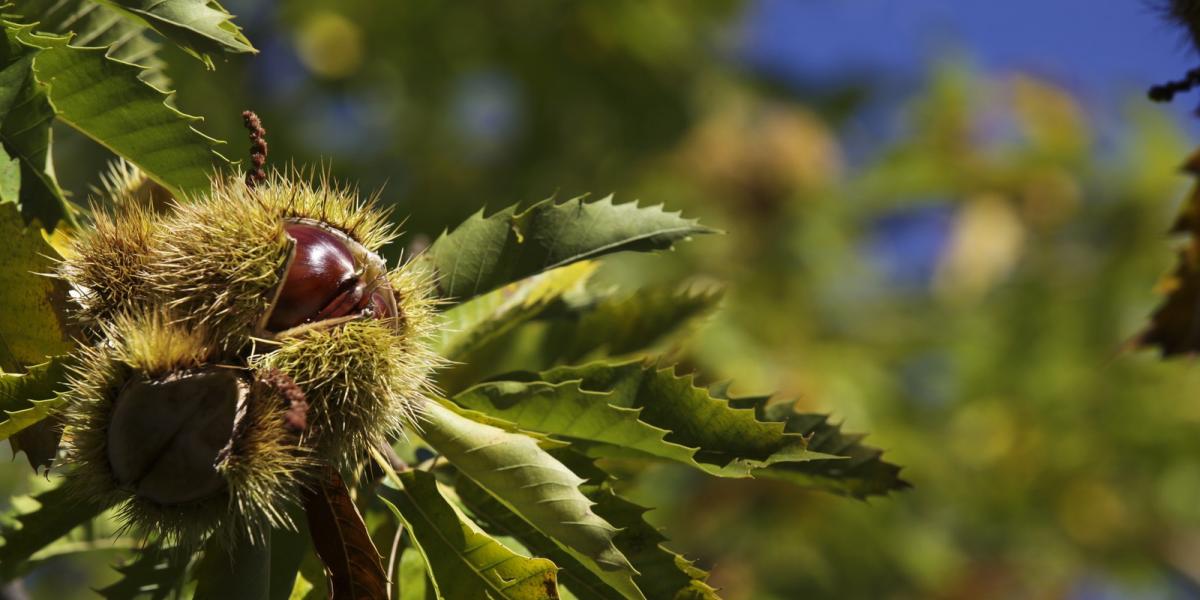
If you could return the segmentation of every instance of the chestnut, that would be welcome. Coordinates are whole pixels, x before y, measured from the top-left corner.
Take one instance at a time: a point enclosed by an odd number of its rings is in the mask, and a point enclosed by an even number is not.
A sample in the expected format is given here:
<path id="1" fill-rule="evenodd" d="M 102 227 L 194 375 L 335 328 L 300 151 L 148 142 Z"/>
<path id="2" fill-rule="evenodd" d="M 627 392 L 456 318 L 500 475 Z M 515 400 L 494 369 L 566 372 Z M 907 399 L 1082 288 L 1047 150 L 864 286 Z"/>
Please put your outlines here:
<path id="1" fill-rule="evenodd" d="M 227 483 L 217 468 L 221 454 L 232 438 L 238 406 L 246 400 L 250 386 L 233 370 L 214 367 L 174 373 L 160 378 L 144 378 L 128 382 L 116 397 L 107 434 L 107 455 L 113 476 L 119 484 L 142 498 L 163 506 L 174 506 L 204 500 L 221 491 Z"/>
<path id="2" fill-rule="evenodd" d="M 395 296 L 387 283 L 383 260 L 347 235 L 325 225 L 306 221 L 290 221 L 285 226 L 285 231 L 294 244 L 293 256 L 289 262 L 274 304 L 266 323 L 267 332 L 277 333 L 305 324 L 360 314 L 383 318 L 395 317 L 396 311 Z"/>

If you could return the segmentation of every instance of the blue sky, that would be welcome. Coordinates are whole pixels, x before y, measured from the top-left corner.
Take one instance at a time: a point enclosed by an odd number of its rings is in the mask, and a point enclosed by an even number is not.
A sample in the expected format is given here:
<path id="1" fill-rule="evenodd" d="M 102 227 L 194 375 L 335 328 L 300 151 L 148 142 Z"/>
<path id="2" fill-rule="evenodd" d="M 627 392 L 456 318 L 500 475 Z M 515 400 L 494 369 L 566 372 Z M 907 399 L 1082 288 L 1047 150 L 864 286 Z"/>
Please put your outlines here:
<path id="1" fill-rule="evenodd" d="M 1181 32 L 1167 24 L 1155 8 L 1161 0 L 755 0 L 745 18 L 742 57 L 753 65 L 799 83 L 822 84 L 848 76 L 870 74 L 901 82 L 920 78 L 927 64 L 945 55 L 963 55 L 987 71 L 1004 72 L 1018 70 L 1044 76 L 1060 83 L 1091 101 L 1107 104 L 1110 97 L 1127 98 L 1152 84 L 1177 77 L 1200 62 Z M 1200 95 L 1179 100 L 1176 110 L 1183 115 L 1200 102 Z"/>

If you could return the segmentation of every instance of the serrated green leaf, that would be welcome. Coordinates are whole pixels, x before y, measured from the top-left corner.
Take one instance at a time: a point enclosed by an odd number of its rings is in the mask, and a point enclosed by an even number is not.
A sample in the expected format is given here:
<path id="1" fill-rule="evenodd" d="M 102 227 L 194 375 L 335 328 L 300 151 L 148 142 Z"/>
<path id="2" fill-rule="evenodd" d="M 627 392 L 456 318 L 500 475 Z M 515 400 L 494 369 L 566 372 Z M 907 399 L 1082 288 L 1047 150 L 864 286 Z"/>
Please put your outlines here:
<path id="1" fill-rule="evenodd" d="M 559 367 L 539 374 L 519 373 L 473 387 L 453 399 L 469 408 L 510 421 L 527 430 L 572 439 L 595 456 L 639 456 L 673 460 L 722 477 L 749 477 L 755 469 L 779 462 L 801 462 L 833 457 L 809 450 L 804 436 L 786 432 L 783 424 L 758 420 L 753 410 L 733 407 L 724 399 L 711 396 L 706 389 L 694 386 L 691 376 L 676 376 L 672 368 L 658 368 L 638 361 L 617 364 L 595 363 L 578 367 Z"/>
<path id="2" fill-rule="evenodd" d="M 164 37 L 205 62 L 211 69 L 212 65 L 210 54 L 219 52 L 236 53 L 252 53 L 256 51 L 249 41 L 232 21 L 233 16 L 214 0 L 97 0 L 121 12 L 128 17 L 155 30 Z"/>
<path id="3" fill-rule="evenodd" d="M 612 541 L 617 530 L 591 511 L 591 503 L 578 489 L 580 479 L 539 445 L 533 438 L 469 419 L 438 403 L 430 403 L 421 425 L 422 438 L 466 475 L 520 516 L 582 560 L 596 562 L 597 568 L 632 575 L 634 570 Z"/>
<path id="4" fill-rule="evenodd" d="M 768 397 L 750 397 L 730 400 L 732 405 L 755 410 L 760 419 L 783 422 L 787 431 L 808 437 L 810 449 L 846 458 L 840 460 L 790 464 L 777 464 L 755 471 L 754 476 L 785 480 L 799 485 L 860 498 L 888 493 L 909 488 L 910 484 L 899 477 L 901 467 L 882 460 L 883 451 L 860 443 L 865 436 L 842 433 L 839 426 L 829 423 L 829 415 L 799 412 L 793 402 L 773 401 Z M 715 393 L 723 396 L 723 390 L 718 389 Z"/>
<path id="5" fill-rule="evenodd" d="M 166 90 L 170 83 L 164 71 L 165 63 L 158 55 L 160 45 L 146 36 L 147 28 L 123 15 L 114 9 L 91 0 L 23 0 L 18 6 L 12 7 L 24 22 L 36 23 L 36 31 L 58 34 L 74 34 L 72 44 L 76 46 L 104 47 L 111 58 L 145 67 L 140 76 L 143 80 L 161 90 Z"/>
<path id="6" fill-rule="evenodd" d="M 610 197 L 589 203 L 582 197 L 559 203 L 549 200 L 540 202 L 519 213 L 514 205 L 487 216 L 482 210 L 452 231 L 444 232 L 419 259 L 434 269 L 438 277 L 438 289 L 442 296 L 458 303 L 511 282 L 547 270 L 614 252 L 662 250 L 689 236 L 714 232 L 694 221 L 663 210 L 661 206 L 641 207 L 635 202 L 616 205 Z"/>
<path id="7" fill-rule="evenodd" d="M 74 216 L 56 179 L 51 158 L 51 151 L 53 111 L 32 75 L 32 63 L 35 50 L 21 44 L 16 39 L 20 28 L 4 20 L 5 38 L 0 47 L 0 139 L 7 154 L 19 161 L 21 186 L 19 194 L 21 213 L 28 224 L 36 220 L 49 229 L 53 230 L 61 219 L 74 224 Z"/>
<path id="8" fill-rule="evenodd" d="M 178 588 L 188 564 L 187 556 L 171 549 L 161 550 L 147 548 L 137 553 L 133 561 L 114 567 L 123 576 L 116 583 L 96 591 L 100 596 L 108 600 L 129 600 L 140 599 L 161 600 L 167 597 Z"/>
<path id="9" fill-rule="evenodd" d="M 439 389 L 454 392 L 494 372 L 500 361 L 483 352 L 497 341 L 537 316 L 567 293 L 580 289 L 598 266 L 594 261 L 584 261 L 510 284 L 455 307 L 444 313 L 440 336 L 434 344 L 439 355 L 452 362 L 437 373 Z"/>
<path id="10" fill-rule="evenodd" d="M 61 395 L 66 383 L 67 373 L 64 357 L 57 357 L 51 361 L 31 367 L 23 374 L 0 373 L 0 439 L 5 439 L 48 416 L 65 401 Z"/>
<path id="11" fill-rule="evenodd" d="M 478 529 L 476 525 L 462 515 L 442 495 L 432 474 L 420 471 L 408 471 L 397 476 L 403 489 L 380 488 L 381 498 L 404 524 L 426 562 L 439 598 L 446 600 L 473 598 L 510 599 L 514 600 L 557 599 L 556 567 L 550 560 L 520 556 Z"/>
<path id="12" fill-rule="evenodd" d="M 535 555 L 548 558 L 560 568 L 558 575 L 560 584 L 582 600 L 606 600 L 614 597 L 635 599 L 645 597 L 632 580 L 622 575 L 613 578 L 613 572 L 600 569 L 591 569 L 585 561 L 581 561 L 560 547 L 552 540 L 502 504 L 467 477 L 459 477 L 454 487 L 464 505 L 496 534 L 515 538 Z"/>
<path id="13" fill-rule="evenodd" d="M 677 600 L 711 600 L 718 599 L 714 589 L 707 585 L 708 573 L 663 545 L 666 539 L 657 529 L 644 520 L 644 515 L 650 510 L 619 496 L 612 488 L 614 478 L 595 464 L 594 459 L 587 457 L 572 449 L 561 449 L 554 452 L 555 456 L 586 481 L 580 488 L 595 503 L 597 512 L 622 528 L 616 542 L 640 571 L 636 579 L 637 583 L 650 599 L 671 598 Z"/>
<path id="14" fill-rule="evenodd" d="M 0 248 L 0 308 L 6 316 L 0 320 L 0 371 L 17 372 L 23 367 L 44 362 L 49 357 L 68 353 L 74 349 L 69 322 L 66 313 L 67 291 L 65 283 L 45 275 L 53 270 L 54 266 L 51 256 L 57 255 L 38 229 L 26 227 L 16 206 L 5 203 L 0 205 L 0 236 L 5 242 Z"/>
<path id="15" fill-rule="evenodd" d="M 192 126 L 200 117 L 188 115 L 165 103 L 168 95 L 138 78 L 145 68 L 108 57 L 104 48 L 87 48 L 68 45 L 66 37 L 34 33 L 26 26 L 16 35 L 22 44 L 41 50 L 34 56 L 32 68 L 34 77 L 43 90 L 56 118 L 79 131 L 135 165 L 177 197 L 207 191 L 213 167 L 214 147 L 221 142 L 205 135 Z"/>
<path id="16" fill-rule="evenodd" d="M 585 261 L 537 275 L 528 279 L 508 285 L 446 311 L 440 337 L 434 346 L 439 355 L 450 360 L 459 361 L 466 359 L 474 351 L 537 315 L 553 302 L 568 292 L 583 285 L 598 267 L 597 263 Z"/>
<path id="17" fill-rule="evenodd" d="M 663 545 L 667 540 L 657 529 L 645 521 L 644 514 L 650 510 L 620 497 L 611 490 L 605 489 L 590 496 L 596 503 L 594 511 L 621 529 L 615 542 L 639 572 L 634 580 L 649 599 L 670 598 L 680 600 L 717 600 L 719 597 L 714 589 L 706 583 L 707 573 L 694 566 L 681 555 L 669 550 Z"/>
<path id="18" fill-rule="evenodd" d="M 65 398 L 58 396 L 54 398 L 42 400 L 28 400 L 21 403 L 29 407 L 21 409 L 5 409 L 0 417 L 0 439 L 7 439 L 11 436 L 37 423 L 51 415 L 54 411 L 65 403 Z"/>
<path id="19" fill-rule="evenodd" d="M 581 600 L 606 600 L 615 596 L 638 597 L 644 596 L 652 600 L 673 598 L 710 600 L 718 598 L 714 590 L 705 583 L 708 574 L 664 546 L 666 539 L 659 531 L 644 520 L 643 515 L 649 510 L 616 495 L 611 489 L 612 478 L 593 464 L 592 460 L 570 449 L 554 450 L 553 455 L 587 481 L 580 488 L 595 504 L 594 511 L 621 529 L 615 541 L 639 572 L 635 579 L 637 587 L 632 594 L 611 588 L 606 582 L 577 561 L 558 550 L 554 543 L 485 493 L 470 480 L 460 477 L 455 483 L 455 488 L 464 505 L 496 531 L 513 537 L 538 554 L 553 559 L 560 567 L 559 578 L 562 585 Z"/>
<path id="20" fill-rule="evenodd" d="M 666 441 L 669 430 L 651 425 L 638 419 L 642 409 L 616 406 L 608 402 L 609 393 L 581 389 L 576 381 L 554 384 L 543 382 L 498 381 L 479 384 L 453 397 L 454 401 L 463 407 L 507 420 L 523 428 L 564 438 L 617 445 L 658 457 L 704 468 L 693 460 L 697 449 Z"/>
<path id="21" fill-rule="evenodd" d="M 15 523 L 0 525 L 0 538 L 4 543 L 0 548 L 0 581 L 10 580 L 24 562 L 40 550 L 101 513 L 104 507 L 80 498 L 62 485 L 32 497 L 41 506 L 34 510 L 14 517 Z"/>
<path id="22" fill-rule="evenodd" d="M 575 364 L 588 357 L 628 355 L 646 350 L 696 320 L 712 312 L 718 306 L 723 294 L 719 288 L 697 289 L 681 289 L 673 284 L 642 288 L 630 293 L 591 294 L 584 302 L 575 303 L 544 318 L 548 326 L 540 346 L 545 367 L 557 364 Z"/>
<path id="23" fill-rule="evenodd" d="M 448 310 L 440 353 L 455 362 L 438 373 L 439 390 L 455 393 L 474 383 L 508 371 L 545 369 L 560 364 L 577 364 L 581 358 L 636 354 L 649 350 L 710 312 L 719 302 L 721 295 L 716 289 L 694 290 L 671 285 L 652 286 L 629 293 L 588 289 L 584 280 L 571 285 L 565 273 L 573 267 L 558 269 L 501 288 Z"/>

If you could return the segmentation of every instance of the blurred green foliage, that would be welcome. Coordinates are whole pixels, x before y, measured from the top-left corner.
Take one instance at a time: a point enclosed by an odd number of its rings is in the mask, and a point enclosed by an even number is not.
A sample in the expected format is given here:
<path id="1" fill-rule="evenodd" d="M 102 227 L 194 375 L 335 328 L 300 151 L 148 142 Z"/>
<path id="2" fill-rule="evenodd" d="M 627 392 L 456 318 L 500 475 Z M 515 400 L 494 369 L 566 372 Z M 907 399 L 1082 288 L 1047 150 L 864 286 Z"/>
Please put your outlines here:
<path id="1" fill-rule="evenodd" d="M 1200 388 L 1200 373 L 1185 361 L 1161 363 L 1153 355 L 1124 350 L 1154 305 L 1153 285 L 1172 260 L 1164 232 L 1188 182 L 1176 169 L 1190 150 L 1177 122 L 1138 100 L 1116 119 L 1099 120 L 1054 84 L 1019 74 L 984 77 L 962 62 L 934 65 L 926 87 L 912 96 L 870 147 L 850 147 L 843 132 L 850 107 L 779 90 L 721 58 L 735 30 L 736 2 L 645 5 L 631 0 L 596 2 L 321 3 L 301 0 L 282 4 L 226 3 L 262 54 L 219 63 L 215 72 L 181 54 L 168 60 L 181 109 L 206 116 L 205 131 L 230 142 L 226 155 L 240 159 L 244 145 L 238 112 L 253 107 L 268 127 L 272 163 L 329 161 L 336 175 L 376 190 L 407 220 L 408 242 L 433 235 L 481 207 L 589 192 L 668 203 L 728 233 L 685 246 L 667 261 L 627 257 L 606 266 L 602 277 L 611 284 L 724 282 L 725 306 L 676 354 L 753 392 L 779 388 L 809 409 L 831 412 L 889 452 L 916 489 L 867 504 L 793 489 L 774 482 L 727 482 L 668 467 L 629 492 L 658 509 L 649 518 L 674 533 L 673 547 L 699 560 L 728 598 L 1007 598 L 1192 597 L 1200 587 L 1200 407 L 1190 396 Z M 59 561 L 27 582 L 36 597 L 70 598 L 81 581 L 105 581 L 104 565 Z M 65 132 L 59 148 L 63 185 L 81 197 L 107 155 Z M 25 465 L 12 462 L 0 474 L 10 494 L 26 492 Z M 854 97 L 823 89 L 821 98 Z"/>

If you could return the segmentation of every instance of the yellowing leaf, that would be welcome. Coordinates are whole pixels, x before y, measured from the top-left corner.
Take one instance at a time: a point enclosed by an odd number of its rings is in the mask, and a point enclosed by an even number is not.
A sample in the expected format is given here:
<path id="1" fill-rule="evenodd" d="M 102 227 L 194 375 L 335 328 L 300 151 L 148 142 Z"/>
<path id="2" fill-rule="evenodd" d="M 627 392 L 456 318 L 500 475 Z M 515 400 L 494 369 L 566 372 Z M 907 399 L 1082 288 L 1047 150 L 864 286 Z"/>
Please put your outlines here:
<path id="1" fill-rule="evenodd" d="M 66 312 L 67 292 L 65 283 L 46 274 L 53 272 L 55 252 L 43 239 L 39 228 L 26 227 L 16 205 L 0 202 L 0 239 L 5 240 L 0 248 L 0 303 L 6 317 L 0 320 L 0 371 L 19 372 L 23 367 L 44 362 L 51 356 L 66 354 L 74 349 Z"/>

